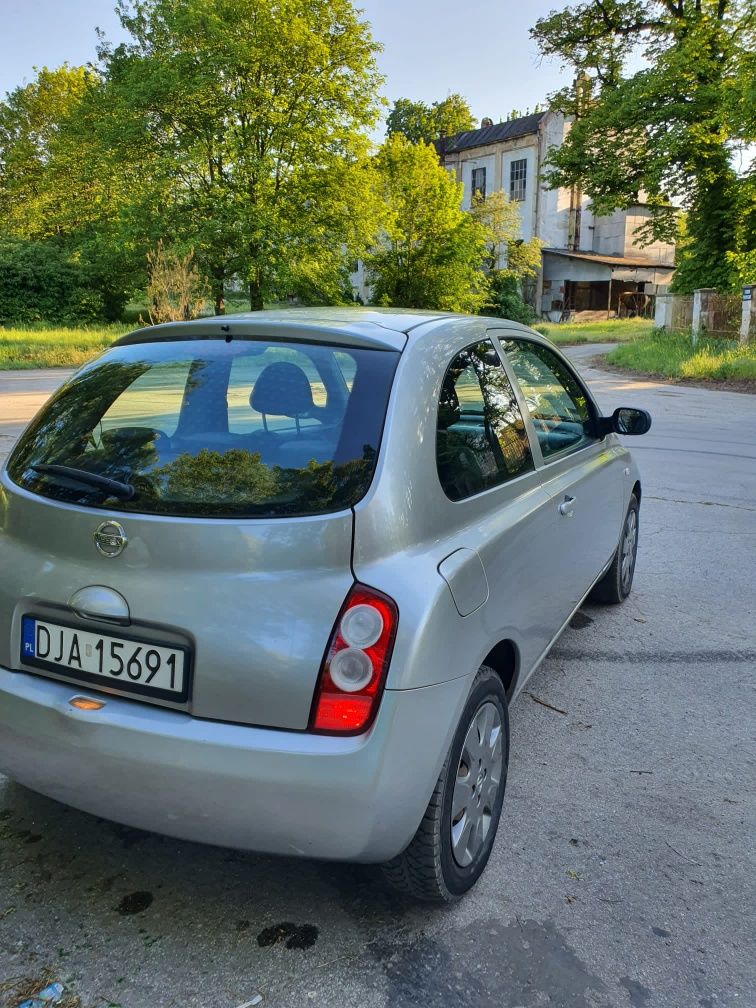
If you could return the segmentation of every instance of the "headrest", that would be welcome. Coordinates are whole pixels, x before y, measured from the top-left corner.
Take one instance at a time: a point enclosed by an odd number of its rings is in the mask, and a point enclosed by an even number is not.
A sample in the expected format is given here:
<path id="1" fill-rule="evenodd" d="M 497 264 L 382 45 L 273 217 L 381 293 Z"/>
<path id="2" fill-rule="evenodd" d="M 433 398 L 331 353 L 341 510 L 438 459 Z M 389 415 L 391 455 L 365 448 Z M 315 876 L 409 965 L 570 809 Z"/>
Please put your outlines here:
<path id="1" fill-rule="evenodd" d="M 460 405 L 456 391 L 452 382 L 447 380 L 442 388 L 439 402 L 438 417 L 438 429 L 445 430 L 459 419 L 460 415 Z"/>
<path id="2" fill-rule="evenodd" d="M 259 413 L 277 416 L 300 417 L 307 415 L 314 407 L 310 383 L 304 371 L 297 365 L 286 362 L 277 362 L 268 365 L 259 375 L 250 396 L 250 406 Z"/>

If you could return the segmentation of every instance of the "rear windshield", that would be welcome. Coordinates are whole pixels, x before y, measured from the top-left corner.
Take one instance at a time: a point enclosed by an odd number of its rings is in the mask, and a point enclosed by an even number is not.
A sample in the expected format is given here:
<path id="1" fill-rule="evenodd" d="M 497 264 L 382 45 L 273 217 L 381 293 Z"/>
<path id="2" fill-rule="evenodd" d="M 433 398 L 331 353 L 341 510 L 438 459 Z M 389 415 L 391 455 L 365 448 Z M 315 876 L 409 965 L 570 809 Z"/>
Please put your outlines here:
<path id="1" fill-rule="evenodd" d="M 8 462 L 8 474 L 19 486 L 46 497 L 75 504 L 134 512 L 187 516 L 246 517 L 312 515 L 351 507 L 365 494 L 372 478 L 398 353 L 318 344 L 241 340 L 228 343 L 203 340 L 123 346 L 112 350 L 84 369 L 59 391 L 25 432 Z"/>

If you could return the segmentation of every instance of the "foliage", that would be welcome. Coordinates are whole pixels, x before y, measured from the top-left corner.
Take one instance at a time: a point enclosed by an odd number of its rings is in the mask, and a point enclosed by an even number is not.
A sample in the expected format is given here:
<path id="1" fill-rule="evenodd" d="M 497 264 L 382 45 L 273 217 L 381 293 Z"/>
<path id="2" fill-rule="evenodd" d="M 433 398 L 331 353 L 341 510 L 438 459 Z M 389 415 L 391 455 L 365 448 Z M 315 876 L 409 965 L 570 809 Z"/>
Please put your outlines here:
<path id="1" fill-rule="evenodd" d="M 480 267 L 487 253 L 485 228 L 474 217 L 461 209 L 462 186 L 440 165 L 434 147 L 422 142 L 414 144 L 396 132 L 386 140 L 375 159 L 374 172 L 375 192 L 385 211 L 381 237 L 365 258 L 368 276 L 373 288 L 373 300 L 381 305 L 461 311 L 476 311 L 485 299 L 486 279 Z"/>
<path id="2" fill-rule="evenodd" d="M 297 261 L 317 263 L 317 272 L 339 273 L 344 255 L 360 251 L 373 229 L 367 174 L 363 166 L 368 142 L 364 129 L 375 122 L 378 78 L 374 58 L 378 48 L 349 0 L 289 0 L 273 5 L 261 0 L 119 0 L 118 12 L 131 41 L 113 48 L 103 46 L 100 53 L 105 77 L 104 100 L 111 114 L 103 121 L 102 139 L 114 158 L 134 164 L 145 183 L 134 195 L 134 214 L 145 232 L 156 218 L 163 233 L 173 235 L 178 247 L 193 246 L 202 271 L 212 282 L 217 311 L 222 311 L 224 280 L 238 275 L 249 283 L 251 308 L 289 292 Z"/>
<path id="3" fill-rule="evenodd" d="M 173 321 L 184 321 L 192 319 L 201 314 L 205 306 L 207 298 L 207 286 L 199 274 L 195 264 L 193 252 L 189 251 L 184 255 L 165 250 L 162 241 L 158 241 L 157 248 L 147 254 L 149 278 L 147 292 L 149 318 L 152 324 Z"/>
<path id="4" fill-rule="evenodd" d="M 503 251 L 507 264 L 502 268 L 507 274 L 518 279 L 535 278 L 541 266 L 541 249 L 543 244 L 537 237 L 525 242 L 520 238 L 521 219 L 518 203 L 510 200 L 504 190 L 499 190 L 483 198 L 476 198 L 470 211 L 472 216 L 482 227 L 486 237 L 487 253 L 483 266 L 488 271 L 496 270 L 499 266 L 500 257 Z"/>
<path id="5" fill-rule="evenodd" d="M 739 194 L 743 182 L 733 170 L 732 152 L 756 140 L 755 30 L 751 0 L 589 0 L 563 11 L 554 11 L 538 21 L 532 33 L 544 55 L 556 57 L 579 72 L 579 85 L 552 96 L 552 106 L 577 116 L 563 145 L 552 152 L 546 178 L 551 187 L 581 183 L 598 215 L 645 201 L 652 216 L 638 237 L 644 241 L 674 238 L 676 209 L 671 200 L 678 201 L 687 213 L 688 244 L 675 277 L 675 289 L 686 293 L 698 286 L 733 287 L 737 278 L 729 253 L 740 254 L 753 226 L 742 219 L 747 211 Z M 636 65 L 641 56 L 642 68 L 631 74 L 627 68 L 631 58 Z"/>
<path id="6" fill-rule="evenodd" d="M 682 379 L 743 380 L 756 382 L 756 342 L 741 346 L 734 341 L 721 339 L 701 338 L 694 348 L 690 334 L 655 330 L 647 336 L 614 349 L 607 359 L 613 364 L 641 372 Z"/>
<path id="7" fill-rule="evenodd" d="M 194 249 L 199 272 L 212 283 L 216 309 L 222 312 L 224 284 L 240 279 L 248 285 L 253 308 L 303 288 L 341 289 L 345 260 L 361 253 L 377 226 L 366 162 L 369 141 L 365 130 L 377 120 L 375 55 L 378 48 L 350 0 L 232 0 L 119 0 L 117 10 L 128 41 L 113 47 L 102 41 L 98 70 L 75 68 L 43 69 L 32 84 L 15 90 L 0 107 L 0 212 L 11 235 L 35 240 L 55 237 L 85 265 L 108 318 L 119 315 L 127 298 L 146 283 L 146 253 L 168 234 L 178 256 Z"/>
<path id="8" fill-rule="evenodd" d="M 101 300 L 101 314 L 112 319 L 120 314 L 129 290 L 142 280 L 130 244 L 123 236 L 124 191 L 129 178 L 125 164 L 115 167 L 99 156 L 96 141 L 98 116 L 107 111 L 98 104 L 101 82 L 93 70 L 65 65 L 55 70 L 42 69 L 33 83 L 15 89 L 0 106 L 0 210 L 7 233 L 13 237 L 42 241 L 52 239 L 87 271 L 90 285 Z"/>
<path id="9" fill-rule="evenodd" d="M 401 134 L 413 143 L 423 141 L 430 144 L 442 135 L 450 136 L 475 128 L 476 124 L 468 103 L 461 95 L 455 93 L 440 102 L 435 102 L 430 106 L 420 101 L 416 102 L 402 97 L 395 102 L 386 119 L 386 135 Z"/>
<path id="10" fill-rule="evenodd" d="M 487 302 L 481 309 L 481 314 L 496 316 L 527 325 L 531 324 L 538 318 L 532 307 L 523 301 L 520 286 L 516 277 L 505 270 L 496 270 L 490 276 L 490 283 Z"/>
<path id="11" fill-rule="evenodd" d="M 482 265 L 487 275 L 488 291 L 487 301 L 480 310 L 482 314 L 502 317 L 528 325 L 536 319 L 536 313 L 522 298 L 521 281 L 536 277 L 541 265 L 541 241 L 535 237 L 525 243 L 520 237 L 521 221 L 518 203 L 510 200 L 502 189 L 482 198 L 476 198 L 470 212 L 484 232 L 486 243 L 486 254 Z M 500 259 L 504 256 L 505 265 L 500 268 Z"/>
<path id="12" fill-rule="evenodd" d="M 68 252 L 64 246 L 52 239 L 36 241 L 5 237 L 0 239 L 0 322 L 17 321 L 26 324 L 39 321 L 50 321 L 64 324 L 91 321 L 101 317 L 103 309 L 101 296 L 92 288 L 90 276 L 85 266 Z"/>

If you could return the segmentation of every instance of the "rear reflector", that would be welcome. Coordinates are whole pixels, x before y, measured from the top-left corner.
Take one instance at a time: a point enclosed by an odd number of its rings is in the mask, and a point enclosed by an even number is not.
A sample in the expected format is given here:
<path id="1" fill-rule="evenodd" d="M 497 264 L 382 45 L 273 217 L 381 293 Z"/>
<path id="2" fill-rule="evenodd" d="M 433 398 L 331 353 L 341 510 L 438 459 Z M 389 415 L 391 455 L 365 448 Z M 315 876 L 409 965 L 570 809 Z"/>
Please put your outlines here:
<path id="1" fill-rule="evenodd" d="M 323 732 L 327 731 L 345 733 L 351 733 L 363 728 L 369 719 L 374 698 L 362 695 L 349 695 L 330 693 L 320 694 L 318 701 L 314 730 Z"/>
<path id="2" fill-rule="evenodd" d="M 357 583 L 351 589 L 336 621 L 319 675 L 310 721 L 310 731 L 331 734 L 358 734 L 366 730 L 375 718 L 384 686 L 398 623 L 398 610 L 395 602 L 381 592 Z M 365 643 L 361 648 L 354 645 L 361 640 Z"/>
<path id="3" fill-rule="evenodd" d="M 95 711 L 104 708 L 105 702 L 82 696 L 75 696 L 69 700 L 70 706 L 83 711 Z"/>

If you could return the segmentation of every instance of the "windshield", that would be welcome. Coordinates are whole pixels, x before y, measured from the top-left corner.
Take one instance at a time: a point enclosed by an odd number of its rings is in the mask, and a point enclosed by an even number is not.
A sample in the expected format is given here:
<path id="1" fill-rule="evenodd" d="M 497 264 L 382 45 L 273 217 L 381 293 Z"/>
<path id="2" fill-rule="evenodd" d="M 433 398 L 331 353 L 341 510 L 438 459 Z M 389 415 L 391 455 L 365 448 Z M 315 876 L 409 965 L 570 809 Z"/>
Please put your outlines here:
<path id="1" fill-rule="evenodd" d="M 116 347 L 81 371 L 54 396 L 21 438 L 8 463 L 9 476 L 20 486 L 50 499 L 129 512 L 212 517 L 242 516 L 253 517 L 313 515 L 352 507 L 365 493 L 372 480 L 397 353 L 319 344 L 239 340 L 230 343 L 200 340 Z"/>

